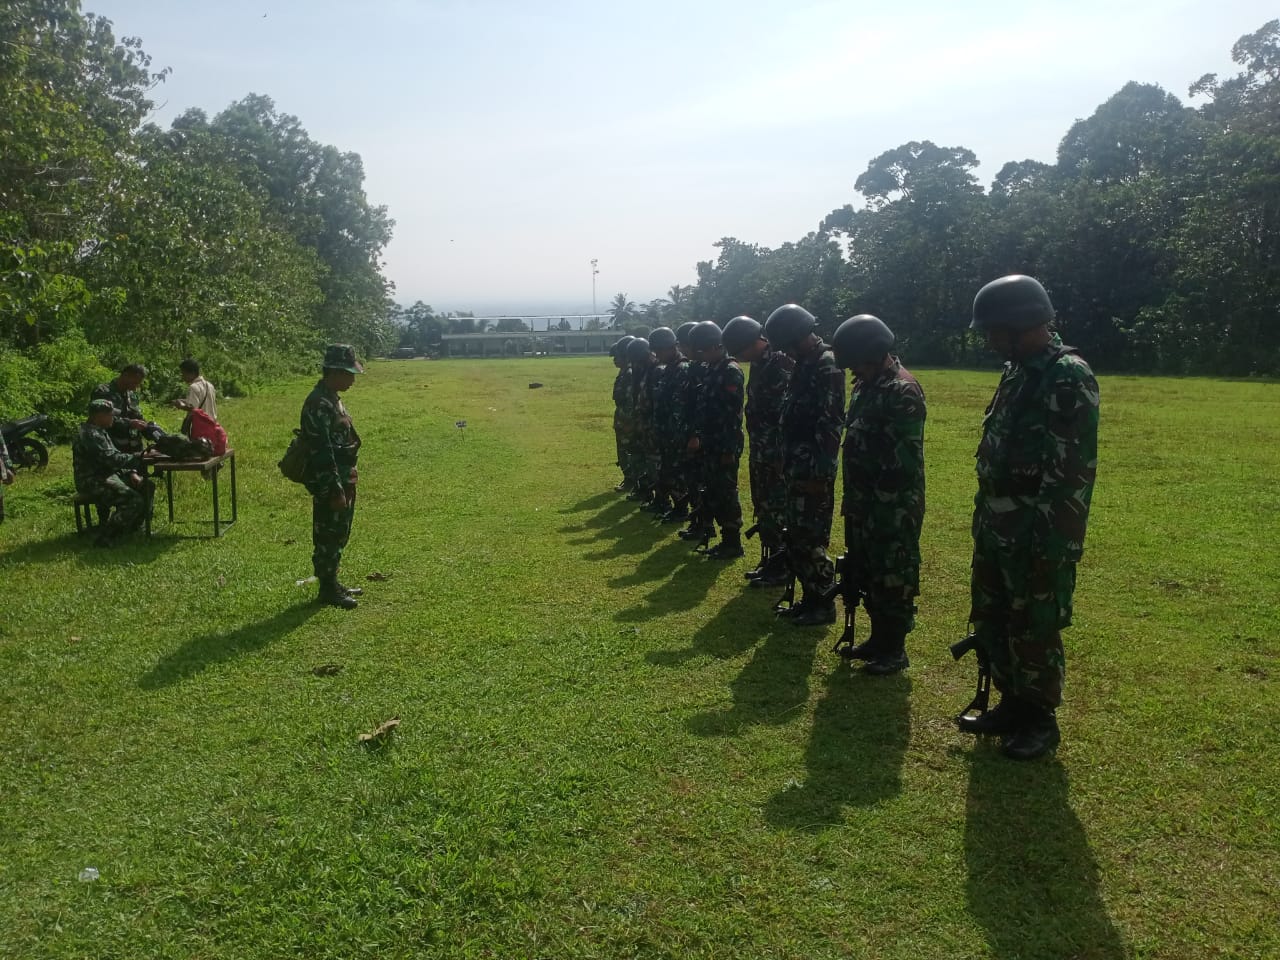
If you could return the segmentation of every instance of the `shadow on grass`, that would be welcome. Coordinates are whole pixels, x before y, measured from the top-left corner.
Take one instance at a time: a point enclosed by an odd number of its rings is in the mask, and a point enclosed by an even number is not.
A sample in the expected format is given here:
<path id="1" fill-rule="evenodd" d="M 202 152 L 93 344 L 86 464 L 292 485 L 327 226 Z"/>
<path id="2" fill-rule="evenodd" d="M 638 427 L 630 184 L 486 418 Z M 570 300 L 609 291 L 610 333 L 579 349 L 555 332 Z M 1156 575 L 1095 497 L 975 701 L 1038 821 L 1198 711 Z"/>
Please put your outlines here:
<path id="1" fill-rule="evenodd" d="M 261 648 L 297 628 L 322 608 L 313 601 L 308 600 L 296 604 L 278 613 L 266 621 L 251 623 L 229 633 L 219 631 L 190 639 L 173 652 L 165 656 L 138 681 L 138 687 L 147 690 L 163 688 L 195 675 L 211 666 Z"/>
<path id="2" fill-rule="evenodd" d="M 967 896 L 970 913 L 984 926 L 993 956 L 1000 958 L 1051 956 L 1089 957 L 1093 960 L 1120 960 L 1126 953 L 1120 936 L 1106 912 L 1099 891 L 1099 872 L 1082 826 L 1069 805 L 1067 772 L 1056 759 L 1045 762 L 1018 764 L 1002 758 L 993 744 L 978 743 L 971 754 L 964 843 L 967 868 Z"/>
<path id="3" fill-rule="evenodd" d="M 575 514 L 603 507 L 609 503 L 624 496 L 621 492 L 607 491 L 588 497 L 569 507 L 560 510 L 560 514 Z"/>
<path id="4" fill-rule="evenodd" d="M 631 501 L 621 500 L 611 505 L 605 507 L 595 514 L 579 523 L 566 525 L 559 528 L 558 532 L 570 534 L 577 533 L 587 533 L 604 528 L 611 528 L 636 511 L 637 505 Z"/>
<path id="5" fill-rule="evenodd" d="M 637 514 L 630 517 L 625 517 L 606 530 L 601 530 L 593 537 L 570 540 L 570 545 L 578 546 L 596 544 L 612 539 L 614 544 L 596 551 L 583 554 L 583 560 L 605 560 L 643 553 L 651 549 L 655 544 L 669 536 L 674 536 L 674 531 L 654 523 L 648 514 Z"/>
<path id="6" fill-rule="evenodd" d="M 691 609 L 697 606 L 706 598 L 711 586 L 720 575 L 733 574 L 733 569 L 722 562 L 706 559 L 690 550 L 686 551 L 687 559 L 682 562 L 677 552 L 673 561 L 674 570 L 670 579 L 656 587 L 637 605 L 619 611 L 613 618 L 620 622 L 640 622 L 661 617 L 672 612 Z"/>
<path id="7" fill-rule="evenodd" d="M 175 545 L 176 539 L 164 537 L 147 538 L 141 533 L 133 534 L 113 547 L 95 547 L 93 533 L 79 534 L 72 531 L 50 539 L 13 547 L 0 554 L 0 566 L 11 563 L 38 563 L 72 558 L 81 565 L 95 567 L 120 566 L 124 564 L 147 564 L 157 559 Z"/>
<path id="8" fill-rule="evenodd" d="M 611 588 L 624 588 L 667 578 L 675 568 L 694 559 L 702 559 L 694 554 L 692 545 L 675 537 L 674 530 L 670 530 L 671 541 L 654 549 L 637 563 L 635 570 L 631 573 L 609 579 L 606 584 Z"/>
<path id="9" fill-rule="evenodd" d="M 828 677 L 826 693 L 815 708 L 811 737 L 805 754 L 806 776 L 802 784 L 791 784 L 774 795 L 765 806 L 765 820 L 775 827 L 805 830 L 819 830 L 842 823 L 845 807 L 871 807 L 901 793 L 901 771 L 910 735 L 910 679 L 903 674 L 878 678 L 840 664 Z"/>

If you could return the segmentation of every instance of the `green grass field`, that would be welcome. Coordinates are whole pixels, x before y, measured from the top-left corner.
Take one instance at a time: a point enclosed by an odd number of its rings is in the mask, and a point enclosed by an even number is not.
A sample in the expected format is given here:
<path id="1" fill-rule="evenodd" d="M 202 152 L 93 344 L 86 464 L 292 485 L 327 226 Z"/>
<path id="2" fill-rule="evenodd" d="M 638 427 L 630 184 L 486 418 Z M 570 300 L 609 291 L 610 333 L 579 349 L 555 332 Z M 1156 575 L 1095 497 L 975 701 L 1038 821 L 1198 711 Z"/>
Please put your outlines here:
<path id="1" fill-rule="evenodd" d="M 1279 957 L 1280 799 L 1280 384 L 1104 377 L 1100 476 L 1068 649 L 1068 688 L 1057 760 L 1019 766 L 957 732 L 949 719 L 972 695 L 974 663 L 952 664 L 946 646 L 965 631 L 972 455 L 995 373 L 921 372 L 930 403 L 922 610 L 907 675 L 878 680 L 842 669 L 828 651 L 836 635 L 774 624 L 771 593 L 743 590 L 745 562 L 709 564 L 612 493 L 611 365 L 604 359 L 374 363 L 346 398 L 362 435 L 361 494 L 343 578 L 367 589 L 357 612 L 316 607 L 310 585 L 309 500 L 275 468 L 310 382 L 301 380 L 220 406 L 240 459 L 240 522 L 218 542 L 158 521 L 154 540 L 98 551 L 73 535 L 69 451 L 58 447 L 47 471 L 11 487 L 0 537 L 0 722 L 0 958 L 546 957 L 800 958 Z M 180 476 L 179 519 L 209 510 L 203 480 Z M 395 715 L 403 724 L 381 750 L 357 745 L 356 736 Z"/>

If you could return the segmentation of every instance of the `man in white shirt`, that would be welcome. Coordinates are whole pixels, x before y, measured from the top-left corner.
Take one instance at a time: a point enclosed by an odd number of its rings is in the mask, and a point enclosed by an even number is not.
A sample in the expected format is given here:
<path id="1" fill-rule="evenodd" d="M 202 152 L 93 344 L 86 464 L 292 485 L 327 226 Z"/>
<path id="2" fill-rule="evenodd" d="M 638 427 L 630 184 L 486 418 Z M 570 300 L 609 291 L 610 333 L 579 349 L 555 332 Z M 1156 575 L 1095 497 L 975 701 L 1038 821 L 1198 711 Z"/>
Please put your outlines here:
<path id="1" fill-rule="evenodd" d="M 217 422 L 216 393 L 213 385 L 202 377 L 199 362 L 190 357 L 180 362 L 181 377 L 189 386 L 186 399 L 173 400 L 173 405 L 183 410 L 201 409 L 213 419 Z"/>

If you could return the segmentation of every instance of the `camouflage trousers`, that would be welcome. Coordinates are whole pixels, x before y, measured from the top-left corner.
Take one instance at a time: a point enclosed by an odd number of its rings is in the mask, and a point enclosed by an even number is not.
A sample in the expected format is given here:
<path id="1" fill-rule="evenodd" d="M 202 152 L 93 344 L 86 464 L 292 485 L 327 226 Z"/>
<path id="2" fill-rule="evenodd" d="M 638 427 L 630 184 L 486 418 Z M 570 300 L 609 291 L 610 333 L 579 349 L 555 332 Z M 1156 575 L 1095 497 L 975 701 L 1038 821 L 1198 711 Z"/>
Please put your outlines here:
<path id="1" fill-rule="evenodd" d="M 614 427 L 615 436 L 616 458 L 615 463 L 620 469 L 625 477 L 628 476 L 628 467 L 625 436 L 625 431 L 615 416 Z"/>
<path id="2" fill-rule="evenodd" d="M 341 510 L 332 508 L 327 497 L 313 497 L 313 571 L 318 581 L 323 585 L 326 581 L 336 579 L 343 551 L 349 540 L 356 500 L 356 487 L 346 488 L 347 506 Z"/>
<path id="3" fill-rule="evenodd" d="M 123 475 L 117 474 L 106 478 L 87 494 L 93 502 L 110 509 L 110 515 L 102 532 L 110 537 L 134 532 L 142 528 L 151 510 L 154 488 L 153 482 L 149 479 L 144 479 L 142 486 L 136 489 L 129 485 Z"/>
<path id="4" fill-rule="evenodd" d="M 915 626 L 915 598 L 919 593 L 920 554 L 919 549 L 919 528 L 914 526 L 889 526 L 875 523 L 875 518 L 857 518 L 845 516 L 846 563 L 850 566 L 853 578 L 862 591 L 864 607 L 873 624 L 886 623 L 910 632 Z"/>
<path id="5" fill-rule="evenodd" d="M 791 568 L 807 594 L 828 592 L 834 583 L 835 573 L 834 563 L 827 552 L 834 509 L 834 480 L 812 479 L 797 480 L 789 476 L 787 483 L 785 510 L 786 529 L 784 538 Z"/>
<path id="6" fill-rule="evenodd" d="M 990 664 L 993 684 L 1004 694 L 1011 694 L 1050 711 L 1060 706 L 1065 675 L 1065 653 L 1060 631 L 1071 623 L 1073 593 L 1076 579 L 1076 565 L 1070 561 L 1051 565 L 1009 554 L 985 531 L 976 530 L 971 577 L 971 623 L 980 648 Z"/>
<path id="7" fill-rule="evenodd" d="M 649 428 L 633 429 L 630 437 L 629 450 L 629 459 L 632 470 L 632 478 L 641 489 L 651 489 L 655 486 L 660 462 L 653 432 Z"/>
<path id="8" fill-rule="evenodd" d="M 782 547 L 786 508 L 786 486 L 780 458 L 759 446 L 752 446 L 749 455 L 749 478 L 753 515 L 759 534 L 762 546 L 773 549 Z"/>
<path id="9" fill-rule="evenodd" d="M 718 524 L 722 533 L 739 531 L 742 526 L 742 512 L 739 498 L 738 479 L 740 454 L 732 451 L 714 452 L 709 450 L 704 457 L 702 507 L 703 515 Z"/>
<path id="10" fill-rule="evenodd" d="M 697 515 L 703 510 L 705 479 L 705 457 L 702 451 L 689 452 L 686 447 L 682 464 L 683 483 L 686 500 L 691 514 Z"/>
<path id="11" fill-rule="evenodd" d="M 657 490 L 659 498 L 668 497 L 675 503 L 679 504 L 687 499 L 685 465 L 687 454 L 684 448 L 684 442 L 663 437 L 661 443 Z"/>

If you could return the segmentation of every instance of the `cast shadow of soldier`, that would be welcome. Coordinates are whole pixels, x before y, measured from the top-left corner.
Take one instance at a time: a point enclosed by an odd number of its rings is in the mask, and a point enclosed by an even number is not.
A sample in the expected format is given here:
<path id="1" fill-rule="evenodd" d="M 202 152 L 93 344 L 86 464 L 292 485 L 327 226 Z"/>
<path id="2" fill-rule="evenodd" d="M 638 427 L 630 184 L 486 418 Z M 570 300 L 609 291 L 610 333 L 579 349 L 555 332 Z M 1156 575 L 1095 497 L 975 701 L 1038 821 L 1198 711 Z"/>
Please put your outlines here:
<path id="1" fill-rule="evenodd" d="M 574 546 L 600 545 L 601 541 L 614 540 L 612 546 L 584 553 L 583 558 L 589 560 L 606 560 L 645 552 L 658 540 L 673 533 L 670 527 L 656 523 L 650 514 L 639 512 L 637 503 L 621 499 L 578 524 L 570 524 L 559 528 L 559 532 L 585 535 L 568 539 L 567 543 Z"/>
<path id="2" fill-rule="evenodd" d="M 0 566 L 11 564 L 40 563 L 72 558 L 81 565 L 96 567 L 119 567 L 129 564 L 147 564 L 157 559 L 177 543 L 173 538 L 161 537 L 147 538 L 141 533 L 130 534 L 127 538 L 108 548 L 95 547 L 91 536 L 73 531 L 50 539 L 14 546 L 0 554 Z"/>
<path id="3" fill-rule="evenodd" d="M 778 828 L 818 830 L 842 824 L 847 807 L 872 807 L 902 793 L 901 771 L 910 737 L 910 710 L 911 678 L 904 674 L 876 677 L 837 661 L 827 676 L 825 693 L 815 706 L 810 737 L 805 752 L 806 773 L 802 783 L 790 783 L 771 797 L 764 808 L 765 821 Z"/>
<path id="4" fill-rule="evenodd" d="M 231 632 L 217 631 L 190 638 L 174 651 L 162 657 L 138 682 L 139 687 L 146 690 L 160 689 L 189 678 L 214 665 L 262 648 L 293 631 L 322 609 L 313 600 L 307 600 L 282 610 L 267 620 L 248 623 Z"/>
<path id="5" fill-rule="evenodd" d="M 967 870 L 967 895 L 970 913 L 984 926 L 993 956 L 1008 959 L 1038 956 L 1082 957 L 1091 960 L 1121 960 L 1126 954 L 1120 935 L 1107 914 L 1099 892 L 1099 872 L 1081 824 L 1069 805 L 1067 772 L 1056 759 L 1032 764 L 1014 764 L 1000 756 L 994 745 L 979 743 L 971 753 L 964 842 Z"/>

